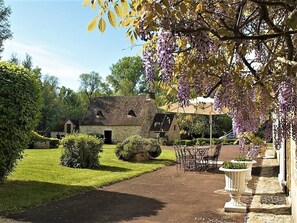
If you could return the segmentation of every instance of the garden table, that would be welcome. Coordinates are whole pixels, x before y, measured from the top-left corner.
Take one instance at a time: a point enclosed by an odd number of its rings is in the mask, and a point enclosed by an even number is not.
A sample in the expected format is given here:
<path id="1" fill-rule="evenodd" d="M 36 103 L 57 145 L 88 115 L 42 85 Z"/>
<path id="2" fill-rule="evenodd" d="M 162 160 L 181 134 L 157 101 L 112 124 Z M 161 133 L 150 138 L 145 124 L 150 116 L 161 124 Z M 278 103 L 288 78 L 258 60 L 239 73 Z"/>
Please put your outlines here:
<path id="1" fill-rule="evenodd" d="M 186 147 L 187 155 L 185 159 L 185 163 L 189 165 L 189 170 L 193 170 L 193 167 L 195 171 L 199 171 L 199 172 L 207 170 L 208 166 L 208 159 L 205 159 L 206 156 L 207 158 L 207 154 L 210 147 Z M 194 163 L 196 165 L 193 165 L 193 161 Z"/>

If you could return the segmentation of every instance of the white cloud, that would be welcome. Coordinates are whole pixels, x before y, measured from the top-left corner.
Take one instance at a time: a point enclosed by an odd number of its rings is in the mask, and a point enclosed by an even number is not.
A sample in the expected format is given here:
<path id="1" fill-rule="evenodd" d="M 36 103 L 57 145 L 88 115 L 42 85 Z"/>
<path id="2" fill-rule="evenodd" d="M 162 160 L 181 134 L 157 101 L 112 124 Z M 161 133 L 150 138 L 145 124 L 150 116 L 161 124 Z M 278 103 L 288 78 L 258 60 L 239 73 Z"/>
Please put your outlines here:
<path id="1" fill-rule="evenodd" d="M 40 46 L 22 43 L 14 40 L 10 40 L 5 42 L 4 47 L 4 51 L 2 55 L 4 60 L 8 60 L 14 52 L 22 61 L 25 57 L 26 53 L 33 57 L 33 65 L 41 68 L 43 74 L 47 74 L 55 76 L 59 78 L 61 86 L 65 86 L 70 88 L 74 90 L 78 90 L 79 84 L 79 75 L 86 72 L 89 72 L 89 69 L 78 65 L 68 59 L 63 57 L 61 52 L 58 50 L 48 48 L 45 46 Z"/>

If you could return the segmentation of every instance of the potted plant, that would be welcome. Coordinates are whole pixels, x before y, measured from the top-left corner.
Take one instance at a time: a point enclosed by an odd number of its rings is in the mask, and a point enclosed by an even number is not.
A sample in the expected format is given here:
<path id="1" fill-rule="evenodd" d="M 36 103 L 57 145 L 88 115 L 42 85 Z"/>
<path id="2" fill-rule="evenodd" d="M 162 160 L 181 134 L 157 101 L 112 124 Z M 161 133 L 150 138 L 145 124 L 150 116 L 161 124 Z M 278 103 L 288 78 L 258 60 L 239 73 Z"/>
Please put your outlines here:
<path id="1" fill-rule="evenodd" d="M 233 163 L 245 164 L 249 170 L 246 172 L 245 181 L 245 189 L 243 195 L 252 195 L 252 189 L 250 188 L 248 188 L 248 180 L 249 182 L 252 178 L 252 174 L 251 173 L 252 169 L 252 165 L 256 163 L 258 163 L 251 157 L 247 156 L 240 156 L 230 161 Z"/>
<path id="2" fill-rule="evenodd" d="M 245 190 L 245 180 L 246 172 L 249 171 L 246 164 L 240 163 L 228 162 L 224 162 L 222 166 L 222 167 L 219 168 L 220 171 L 224 171 L 225 175 L 225 189 L 230 195 L 230 201 L 226 202 L 224 208 L 225 212 L 246 212 L 246 204 L 242 203 L 240 200 L 241 195 Z"/>

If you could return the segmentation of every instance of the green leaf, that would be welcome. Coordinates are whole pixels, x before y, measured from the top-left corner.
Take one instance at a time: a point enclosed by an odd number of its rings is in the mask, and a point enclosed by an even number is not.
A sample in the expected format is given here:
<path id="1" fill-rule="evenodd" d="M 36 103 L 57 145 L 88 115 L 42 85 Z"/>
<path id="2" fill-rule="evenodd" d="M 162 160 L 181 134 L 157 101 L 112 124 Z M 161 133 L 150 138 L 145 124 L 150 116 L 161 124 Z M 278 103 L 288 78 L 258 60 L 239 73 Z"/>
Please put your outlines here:
<path id="1" fill-rule="evenodd" d="M 98 0 L 98 3 L 101 8 L 103 4 L 102 0 Z"/>
<path id="2" fill-rule="evenodd" d="M 169 4 L 168 0 L 162 0 L 162 2 L 166 7 L 167 8 L 169 9 L 170 8 L 170 4 Z"/>
<path id="3" fill-rule="evenodd" d="M 102 17 L 99 21 L 98 26 L 99 30 L 103 33 L 105 31 L 106 27 L 106 23 L 104 19 Z"/>
<path id="4" fill-rule="evenodd" d="M 97 20 L 98 16 L 97 16 L 93 19 L 92 20 L 88 25 L 87 29 L 89 30 L 87 31 L 91 31 L 96 27 L 97 23 Z"/>
<path id="5" fill-rule="evenodd" d="M 110 24 L 114 27 L 116 27 L 116 21 L 115 16 L 113 12 L 109 10 L 108 13 L 108 19 Z"/>
<path id="6" fill-rule="evenodd" d="M 119 17 L 121 18 L 122 16 L 122 12 L 121 8 L 117 3 L 114 7 L 114 9 L 116 13 L 118 16 Z"/>
<path id="7" fill-rule="evenodd" d="M 95 9 L 96 7 L 96 2 L 94 1 L 91 5 L 91 9 Z"/>
<path id="8" fill-rule="evenodd" d="M 128 13 L 128 2 L 126 1 L 122 1 L 121 5 L 122 9 L 122 16 L 126 16 Z"/>
<path id="9" fill-rule="evenodd" d="M 154 6 L 154 7 L 156 11 L 159 15 L 163 15 L 163 11 L 161 5 L 159 3 L 155 3 Z"/>
<path id="10" fill-rule="evenodd" d="M 187 12 L 187 8 L 185 4 L 183 2 L 180 4 L 180 8 L 183 13 L 186 13 Z"/>
<path id="11" fill-rule="evenodd" d="M 129 25 L 131 22 L 132 21 L 131 18 L 127 17 L 123 20 L 122 25 L 125 27 L 129 26 Z"/>
<path id="12" fill-rule="evenodd" d="M 89 4 L 90 0 L 84 0 L 83 4 L 81 5 L 86 6 Z"/>

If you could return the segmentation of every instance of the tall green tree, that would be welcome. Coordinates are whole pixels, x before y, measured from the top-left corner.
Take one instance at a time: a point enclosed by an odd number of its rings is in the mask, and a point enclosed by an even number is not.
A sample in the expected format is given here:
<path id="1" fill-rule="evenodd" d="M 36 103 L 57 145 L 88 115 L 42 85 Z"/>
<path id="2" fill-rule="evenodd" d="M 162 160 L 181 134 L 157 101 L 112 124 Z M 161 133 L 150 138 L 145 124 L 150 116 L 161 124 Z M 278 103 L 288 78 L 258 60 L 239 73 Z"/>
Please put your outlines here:
<path id="1" fill-rule="evenodd" d="M 41 117 L 38 126 L 38 130 L 44 130 L 52 128 L 59 120 L 61 116 L 62 108 L 58 95 L 58 89 L 59 81 L 57 77 L 53 76 L 45 75 L 42 79 L 42 91 L 43 105 L 41 113 Z"/>
<path id="2" fill-rule="evenodd" d="M 4 41 L 12 37 L 12 34 L 10 30 L 10 25 L 8 20 L 11 13 L 11 12 L 10 8 L 4 5 L 4 0 L 0 0 L 0 55 L 2 53 L 3 49 L 3 47 Z M 1 55 L 0 56 L 0 60 L 1 59 Z"/>
<path id="3" fill-rule="evenodd" d="M 8 62 L 0 62 L 0 130 L 0 184 L 6 176 L 12 171 L 16 164 L 18 159 L 22 158 L 22 152 L 26 146 L 31 132 L 36 126 L 40 112 L 41 103 L 40 100 L 40 88 L 39 84 L 33 76 L 29 73 L 28 69 L 24 69 L 23 67 L 7 63 Z"/>
<path id="4" fill-rule="evenodd" d="M 144 66 L 143 68 L 142 59 L 138 56 L 133 57 L 125 57 L 121 59 L 115 64 L 110 67 L 111 75 L 107 76 L 107 80 L 111 85 L 113 89 L 114 94 L 119 95 L 135 95 L 143 93 L 148 89 L 146 84 Z"/>
<path id="5" fill-rule="evenodd" d="M 77 93 L 71 89 L 66 87 L 62 86 L 59 91 L 59 99 L 61 100 L 62 106 L 62 113 L 60 113 L 64 116 L 60 118 L 67 118 L 82 119 L 83 116 L 86 110 L 88 105 L 87 101 L 83 99 L 79 93 Z"/>
<path id="6" fill-rule="evenodd" d="M 33 63 L 32 56 L 30 56 L 30 55 L 26 53 L 25 59 L 23 60 L 21 64 L 22 64 L 22 66 L 26 68 L 30 71 L 34 70 L 33 69 Z"/>
<path id="7" fill-rule="evenodd" d="M 108 84 L 102 81 L 102 77 L 97 73 L 93 71 L 89 73 L 80 74 L 80 91 L 84 93 L 90 101 L 94 96 L 99 95 L 110 95 L 111 93 L 110 89 L 108 85 Z"/>
<path id="8" fill-rule="evenodd" d="M 15 53 L 11 54 L 11 55 L 8 61 L 6 62 L 16 65 L 20 65 L 20 60 L 17 55 L 18 54 Z"/>

